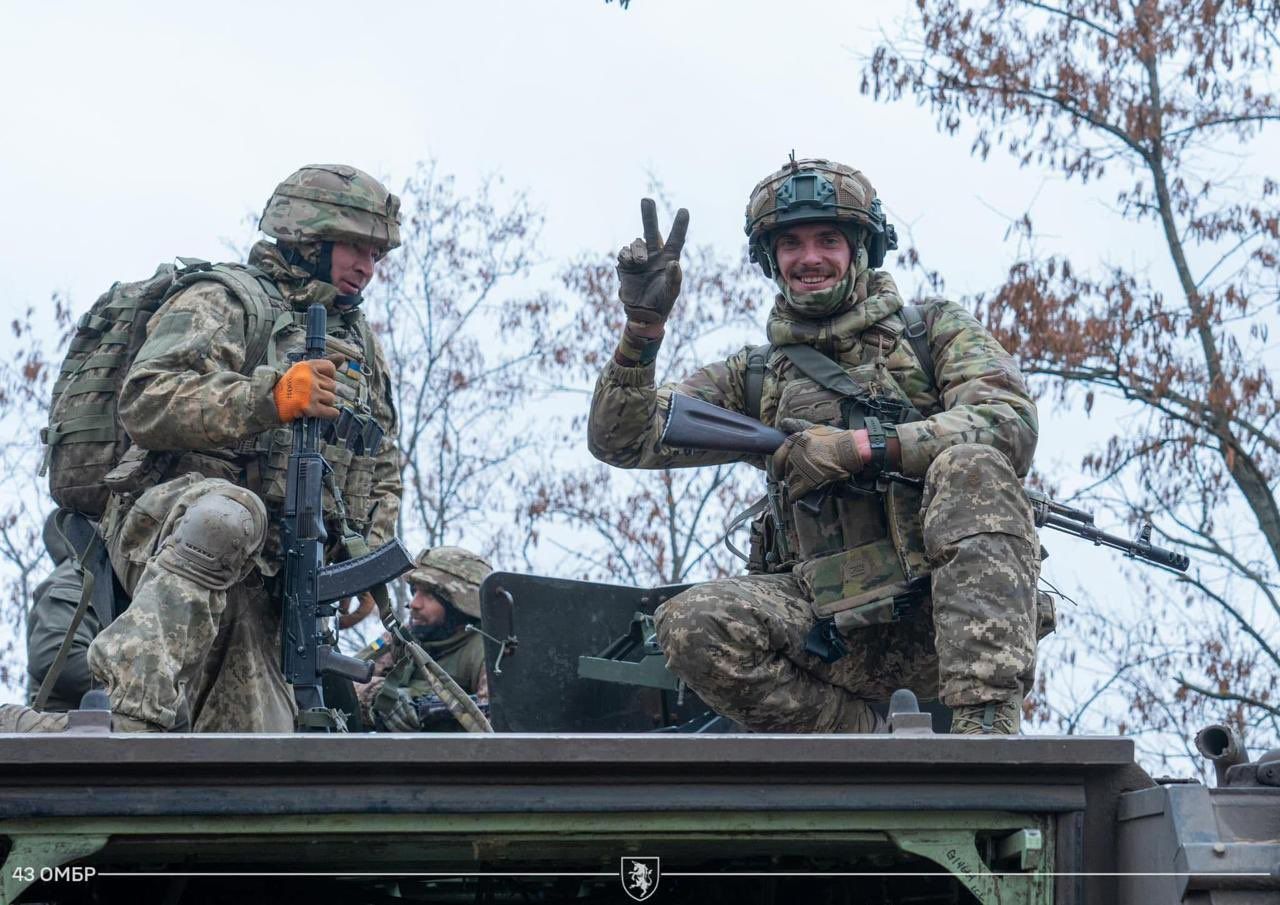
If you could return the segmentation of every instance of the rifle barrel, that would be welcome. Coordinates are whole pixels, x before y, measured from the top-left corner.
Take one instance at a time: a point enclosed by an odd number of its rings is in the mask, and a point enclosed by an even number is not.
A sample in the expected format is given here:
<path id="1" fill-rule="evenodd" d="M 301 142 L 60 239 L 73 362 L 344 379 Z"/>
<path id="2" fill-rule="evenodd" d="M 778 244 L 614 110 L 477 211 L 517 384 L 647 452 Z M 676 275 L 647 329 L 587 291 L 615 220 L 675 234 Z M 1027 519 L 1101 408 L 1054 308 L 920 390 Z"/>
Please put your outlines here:
<path id="1" fill-rule="evenodd" d="M 1122 551 L 1131 557 L 1141 559 L 1159 566 L 1180 572 L 1186 572 L 1190 564 L 1190 559 L 1184 554 L 1158 547 L 1142 540 L 1132 540 L 1107 533 L 1090 525 L 1083 525 L 1077 522 L 1051 513 L 1045 520 L 1045 525 L 1090 541 L 1097 545 L 1106 546 Z"/>

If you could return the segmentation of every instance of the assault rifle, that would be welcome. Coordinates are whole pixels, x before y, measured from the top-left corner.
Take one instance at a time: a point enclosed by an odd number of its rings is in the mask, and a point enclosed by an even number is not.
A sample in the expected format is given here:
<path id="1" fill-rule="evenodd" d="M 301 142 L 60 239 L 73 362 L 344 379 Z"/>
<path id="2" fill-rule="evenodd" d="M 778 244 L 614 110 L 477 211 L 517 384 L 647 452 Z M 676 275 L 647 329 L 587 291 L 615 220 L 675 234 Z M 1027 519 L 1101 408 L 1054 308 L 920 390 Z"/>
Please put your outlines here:
<path id="1" fill-rule="evenodd" d="M 333 673 L 362 683 L 370 680 L 374 663 L 340 654 L 327 640 L 338 600 L 353 596 L 398 577 L 410 568 L 413 562 L 398 538 L 367 555 L 328 566 L 323 564 L 326 535 L 322 498 L 325 474 L 330 469 L 319 448 L 323 419 L 302 416 L 294 421 L 292 450 L 288 463 L 285 498 L 281 523 L 284 558 L 282 632 L 282 670 L 286 681 L 292 684 L 299 712 L 298 727 L 309 731 L 328 731 L 335 728 L 335 716 L 325 707 L 321 676 Z M 312 303 L 307 310 L 305 352 L 291 356 L 293 361 L 324 358 L 327 318 L 324 306 Z"/>
<path id="2" fill-rule="evenodd" d="M 730 411 L 698 399 L 678 394 L 671 395 L 671 403 L 661 440 L 664 446 L 772 455 L 789 435 L 747 416 Z M 1184 554 L 1154 546 L 1151 542 L 1151 524 L 1142 524 L 1137 538 L 1132 540 L 1107 533 L 1095 527 L 1093 515 L 1055 501 L 1042 493 L 1029 489 L 1025 492 L 1032 506 L 1035 523 L 1038 527 L 1049 527 L 1123 552 L 1128 556 L 1179 572 L 1186 572 L 1190 562 Z M 923 480 L 892 472 L 882 472 L 878 478 L 917 487 L 923 486 Z"/>

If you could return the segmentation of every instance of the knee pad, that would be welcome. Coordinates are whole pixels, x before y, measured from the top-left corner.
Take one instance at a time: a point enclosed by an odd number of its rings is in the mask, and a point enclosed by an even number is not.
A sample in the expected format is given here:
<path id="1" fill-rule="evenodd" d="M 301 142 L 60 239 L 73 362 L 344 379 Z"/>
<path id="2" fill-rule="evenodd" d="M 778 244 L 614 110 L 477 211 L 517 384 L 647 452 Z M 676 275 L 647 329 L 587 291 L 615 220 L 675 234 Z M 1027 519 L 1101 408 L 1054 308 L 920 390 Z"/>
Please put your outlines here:
<path id="1" fill-rule="evenodd" d="M 224 590 L 241 578 L 246 564 L 264 543 L 267 521 L 266 507 L 255 494 L 243 488 L 227 485 L 213 490 L 201 497 L 182 514 L 158 556 L 159 563 L 169 571 L 182 575 L 211 590 Z"/>

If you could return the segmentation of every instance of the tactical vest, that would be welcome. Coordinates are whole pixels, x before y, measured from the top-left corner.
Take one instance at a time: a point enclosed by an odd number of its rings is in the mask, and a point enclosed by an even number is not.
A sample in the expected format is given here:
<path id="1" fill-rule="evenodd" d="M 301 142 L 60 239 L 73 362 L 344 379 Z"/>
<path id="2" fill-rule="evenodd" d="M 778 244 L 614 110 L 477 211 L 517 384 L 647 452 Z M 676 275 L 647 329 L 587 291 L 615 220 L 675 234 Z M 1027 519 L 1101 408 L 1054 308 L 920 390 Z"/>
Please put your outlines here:
<path id="1" fill-rule="evenodd" d="M 383 442 L 381 429 L 372 416 L 370 381 L 375 363 L 372 331 L 359 308 L 329 317 L 325 353 L 341 353 L 347 362 L 337 373 L 339 409 L 348 412 L 337 422 L 326 424 L 321 451 L 332 472 L 326 476 L 323 501 L 326 520 L 341 530 L 343 519 L 357 534 L 367 535 L 372 504 L 375 457 Z M 244 482 L 274 511 L 283 504 L 288 462 L 293 442 L 293 427 L 286 425 L 266 431 L 240 444 L 234 452 L 244 471 Z M 305 312 L 278 309 L 266 349 L 266 364 L 281 371 L 288 369 L 290 354 L 303 351 L 305 344 Z"/>
<path id="2" fill-rule="evenodd" d="M 898 609 L 923 591 L 930 570 L 923 549 L 922 494 L 919 489 L 891 483 L 885 485 L 856 480 L 828 486 L 804 501 L 787 499 L 785 488 L 770 480 L 771 505 L 762 509 L 752 528 L 752 571 L 794 571 L 810 592 L 818 618 L 834 617 L 840 629 L 893 620 Z M 920 308 L 905 306 L 900 319 L 887 319 L 865 330 L 859 363 L 835 362 L 810 346 L 764 346 L 751 349 L 744 383 L 747 413 L 758 417 L 765 369 L 774 370 L 782 387 L 775 419 L 794 418 L 853 430 L 863 426 L 863 418 L 872 414 L 888 425 L 922 419 L 885 366 L 885 355 L 904 334 L 922 370 L 933 383 L 933 361 Z"/>
<path id="3" fill-rule="evenodd" d="M 118 395 L 126 374 L 145 338 L 145 325 L 152 314 L 173 295 L 203 281 L 217 281 L 246 308 L 245 360 L 240 372 L 247 375 L 262 364 L 283 372 L 290 364 L 290 355 L 305 347 L 305 313 L 293 310 L 274 281 L 255 267 L 180 259 L 185 265 L 181 271 L 165 264 L 149 282 L 114 286 L 81 321 L 81 330 L 59 377 L 46 440 L 55 498 L 64 505 L 95 516 L 102 513 L 108 492 L 134 496 L 156 483 L 193 472 L 230 481 L 255 491 L 273 512 L 283 505 L 287 467 L 293 439 L 292 427 L 285 425 L 264 432 L 231 448 L 193 451 L 155 451 L 131 446 L 117 415 Z M 338 372 L 338 408 L 348 410 L 342 421 L 327 425 L 322 451 L 331 469 L 323 485 L 326 521 L 341 534 L 344 523 L 362 535 L 368 532 L 375 457 L 382 435 L 371 414 L 369 381 L 374 360 L 372 331 L 358 308 L 328 318 L 327 353 L 341 353 L 348 361 Z M 95 405 L 99 410 L 93 417 L 79 414 Z"/>

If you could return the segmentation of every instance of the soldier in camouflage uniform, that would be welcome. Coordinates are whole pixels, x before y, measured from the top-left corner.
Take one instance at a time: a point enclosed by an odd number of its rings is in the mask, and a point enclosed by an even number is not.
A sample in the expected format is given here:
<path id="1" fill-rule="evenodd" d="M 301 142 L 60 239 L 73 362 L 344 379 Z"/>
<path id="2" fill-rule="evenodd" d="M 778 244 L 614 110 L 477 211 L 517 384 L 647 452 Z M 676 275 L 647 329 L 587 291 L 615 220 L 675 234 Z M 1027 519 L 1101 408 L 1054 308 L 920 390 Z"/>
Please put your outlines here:
<path id="1" fill-rule="evenodd" d="M 129 609 L 98 635 L 89 649 L 90 670 L 109 692 L 114 728 L 141 731 L 293 731 L 297 706 L 280 669 L 280 607 L 277 583 L 282 567 L 278 517 L 292 437 L 290 422 L 303 415 L 335 419 L 342 405 L 388 438 L 375 449 L 359 449 L 334 439 L 321 449 L 334 471 L 324 499 L 328 537 L 374 549 L 394 536 L 401 490 L 392 389 L 385 359 L 359 304 L 379 257 L 399 245 L 399 199 L 369 175 L 347 165 L 306 166 L 282 182 L 268 201 L 259 227 L 277 242 L 261 241 L 252 248 L 247 276 L 261 285 L 272 322 L 260 334 L 246 304 L 219 280 L 200 280 L 170 297 L 153 317 L 120 394 L 119 416 L 136 446 L 107 480 L 116 490 L 100 523 L 113 567 L 132 600 Z M 322 303 L 328 311 L 328 358 L 290 364 L 289 354 L 304 349 L 306 307 Z M 0 714 L 0 730 L 59 729 L 62 723 L 30 712 Z M 266 338 L 263 361 L 254 367 L 247 349 L 259 335 Z"/>
<path id="2" fill-rule="evenodd" d="M 883 725 L 869 704 L 904 686 L 926 699 L 939 697 L 954 710 L 953 732 L 1012 733 L 1018 731 L 1022 698 L 1032 680 L 1037 634 L 1038 541 L 1020 479 L 1030 468 L 1038 431 L 1036 409 L 1014 360 L 967 311 L 939 299 L 907 311 L 893 278 L 879 266 L 895 242 L 872 186 L 860 172 L 834 162 L 794 159 L 755 187 L 746 212 L 751 256 L 780 289 L 767 323 L 768 345 L 749 347 L 678 382 L 655 387 L 655 358 L 681 282 L 679 259 L 689 216 L 681 209 L 664 244 L 651 200 L 641 202 L 645 234 L 619 253 L 620 297 L 629 318 L 621 342 L 597 383 L 590 412 L 589 445 L 595 457 L 621 468 L 663 468 L 745 461 L 770 470 L 769 507 L 753 526 L 753 575 L 700 584 L 667 602 L 656 613 L 658 636 L 674 672 L 716 710 L 758 731 L 869 732 Z M 668 448 L 659 442 L 672 393 L 686 394 L 762 420 L 791 434 L 769 462 L 758 456 Z M 874 481 L 882 469 L 925 479 L 923 490 Z M 932 374 L 905 332 L 917 315 Z"/>
<path id="3" fill-rule="evenodd" d="M 482 635 L 466 628 L 480 623 L 480 585 L 492 570 L 485 558 L 460 547 L 427 548 L 416 558 L 414 567 L 405 577 L 413 595 L 410 605 L 410 628 L 415 638 L 465 692 L 474 696 L 479 704 L 488 703 L 488 686 Z M 405 732 L 422 730 L 414 702 L 433 691 L 429 682 L 415 672 L 413 661 L 394 646 L 378 659 L 374 680 L 358 689 L 368 723 L 390 731 Z"/>

